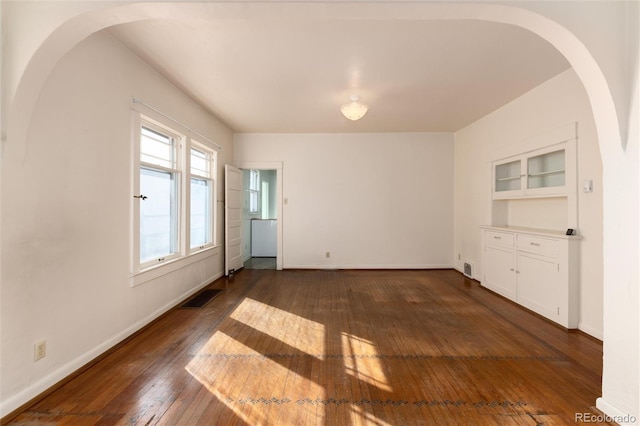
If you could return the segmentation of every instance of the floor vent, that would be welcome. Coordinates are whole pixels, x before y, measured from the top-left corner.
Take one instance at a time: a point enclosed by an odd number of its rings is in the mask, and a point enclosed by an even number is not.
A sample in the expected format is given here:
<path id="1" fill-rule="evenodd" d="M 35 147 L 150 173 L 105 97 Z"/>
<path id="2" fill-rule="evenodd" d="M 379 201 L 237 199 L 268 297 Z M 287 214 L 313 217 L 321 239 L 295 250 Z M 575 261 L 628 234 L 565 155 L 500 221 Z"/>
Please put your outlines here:
<path id="1" fill-rule="evenodd" d="M 205 289 L 197 295 L 186 302 L 180 307 L 185 308 L 199 308 L 203 307 L 223 290 L 217 289 Z"/>
<path id="2" fill-rule="evenodd" d="M 473 267 L 472 263 L 468 262 L 465 262 L 464 265 L 464 269 L 463 274 L 467 277 L 473 279 Z"/>

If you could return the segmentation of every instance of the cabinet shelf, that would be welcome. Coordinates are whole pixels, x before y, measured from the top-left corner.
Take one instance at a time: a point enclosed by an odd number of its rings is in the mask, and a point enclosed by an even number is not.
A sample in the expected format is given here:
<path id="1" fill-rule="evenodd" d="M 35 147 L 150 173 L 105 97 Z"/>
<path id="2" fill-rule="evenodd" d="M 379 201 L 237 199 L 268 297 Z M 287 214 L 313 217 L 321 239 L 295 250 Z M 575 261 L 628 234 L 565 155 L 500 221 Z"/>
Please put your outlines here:
<path id="1" fill-rule="evenodd" d="M 499 178 L 495 180 L 498 182 L 510 181 L 519 179 L 523 176 L 512 176 L 514 177 L 511 177 Z"/>
<path id="2" fill-rule="evenodd" d="M 562 169 L 561 170 L 543 171 L 545 172 L 529 173 L 528 177 L 529 176 L 531 177 L 544 176 L 556 174 L 564 174 L 566 170 Z"/>

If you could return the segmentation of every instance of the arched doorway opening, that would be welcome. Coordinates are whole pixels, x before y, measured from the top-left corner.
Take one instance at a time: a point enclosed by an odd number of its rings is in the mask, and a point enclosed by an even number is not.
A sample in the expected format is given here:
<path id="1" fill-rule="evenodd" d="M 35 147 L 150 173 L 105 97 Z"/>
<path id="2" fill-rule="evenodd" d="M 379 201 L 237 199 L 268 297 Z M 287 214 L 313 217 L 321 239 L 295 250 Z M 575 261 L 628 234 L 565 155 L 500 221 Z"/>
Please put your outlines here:
<path id="1" fill-rule="evenodd" d="M 610 233 L 605 231 L 604 255 L 605 259 L 605 283 L 613 282 L 619 274 L 615 270 L 621 263 L 632 261 L 633 251 L 626 250 L 630 243 L 623 233 L 615 232 L 618 225 L 634 212 L 619 209 L 620 201 L 615 201 L 616 194 L 612 189 L 631 177 L 628 168 L 620 168 L 620 160 L 625 154 L 614 103 L 606 79 L 592 55 L 580 40 L 566 28 L 539 14 L 515 6 L 470 4 L 391 5 L 381 4 L 370 9 L 346 8 L 337 4 L 323 10 L 327 18 L 346 19 L 352 18 L 373 19 L 380 17 L 403 19 L 476 19 L 519 26 L 533 32 L 555 46 L 569 61 L 583 83 L 591 102 L 598 133 L 605 177 L 605 227 Z M 116 6 L 106 10 L 95 8 L 62 23 L 44 39 L 40 47 L 30 59 L 16 86 L 7 127 L 6 149 L 27 150 L 26 143 L 31 113 L 38 98 L 39 92 L 58 60 L 84 38 L 110 26 L 143 19 L 164 19 L 221 14 L 225 16 L 253 16 L 257 13 L 263 13 L 267 16 L 285 12 L 293 18 L 297 16 L 314 16 L 318 11 L 316 6 L 280 8 L 271 9 L 253 4 L 243 8 L 230 4 L 202 4 L 198 3 L 175 5 L 168 3 L 163 6 L 141 4 Z M 605 368 L 603 388 L 625 381 L 625 371 L 615 367 L 616 361 L 629 345 L 616 343 L 625 338 L 624 332 L 616 333 L 610 342 L 605 328 Z M 605 317 L 615 311 L 615 301 L 607 301 L 607 294 L 623 300 L 622 289 L 613 289 L 605 295 Z M 627 333 L 635 333 L 635 354 L 637 359 L 637 326 Z M 637 397 L 637 376 L 631 386 Z M 616 326 L 615 319 L 610 327 Z"/>

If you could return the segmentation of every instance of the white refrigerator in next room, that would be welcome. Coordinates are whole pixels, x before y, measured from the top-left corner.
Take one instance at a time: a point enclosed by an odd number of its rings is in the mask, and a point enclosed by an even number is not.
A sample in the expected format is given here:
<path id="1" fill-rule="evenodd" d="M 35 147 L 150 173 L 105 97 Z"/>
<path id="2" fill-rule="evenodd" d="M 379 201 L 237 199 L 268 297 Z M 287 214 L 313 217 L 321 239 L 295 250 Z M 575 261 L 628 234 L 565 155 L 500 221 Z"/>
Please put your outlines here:
<path id="1" fill-rule="evenodd" d="M 251 219 L 251 257 L 277 257 L 277 219 Z"/>

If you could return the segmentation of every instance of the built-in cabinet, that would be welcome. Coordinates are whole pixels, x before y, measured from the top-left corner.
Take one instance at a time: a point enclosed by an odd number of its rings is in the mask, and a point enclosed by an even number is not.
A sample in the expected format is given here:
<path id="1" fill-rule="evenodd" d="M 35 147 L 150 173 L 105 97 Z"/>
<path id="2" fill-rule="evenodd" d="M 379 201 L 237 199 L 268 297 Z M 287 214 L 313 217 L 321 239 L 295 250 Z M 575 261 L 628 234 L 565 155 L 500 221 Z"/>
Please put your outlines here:
<path id="1" fill-rule="evenodd" d="M 566 235 L 569 228 L 577 234 L 578 229 L 577 176 L 577 123 L 569 123 L 563 126 L 537 135 L 522 143 L 507 147 L 490 162 L 492 183 L 491 204 L 491 225 L 481 227 L 481 285 L 567 328 L 577 328 L 579 319 L 579 235 Z M 531 149 L 517 151 L 516 145 Z M 553 230 L 535 228 L 558 228 Z"/>
<path id="2" fill-rule="evenodd" d="M 488 226 L 482 228 L 482 285 L 487 288 L 569 329 L 578 328 L 579 281 L 578 243 L 580 237 L 573 235 L 565 235 L 561 232 L 513 227 L 502 227 Z"/>
<path id="3" fill-rule="evenodd" d="M 566 177 L 575 174 L 575 141 L 569 141 L 496 161 L 492 163 L 493 186 L 492 196 L 494 200 L 529 197 L 542 197 L 567 196 L 570 189 L 570 180 Z"/>

